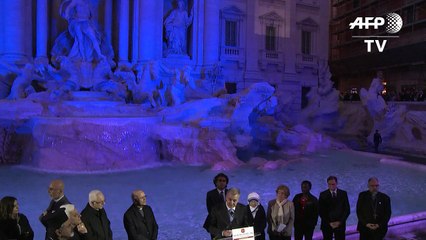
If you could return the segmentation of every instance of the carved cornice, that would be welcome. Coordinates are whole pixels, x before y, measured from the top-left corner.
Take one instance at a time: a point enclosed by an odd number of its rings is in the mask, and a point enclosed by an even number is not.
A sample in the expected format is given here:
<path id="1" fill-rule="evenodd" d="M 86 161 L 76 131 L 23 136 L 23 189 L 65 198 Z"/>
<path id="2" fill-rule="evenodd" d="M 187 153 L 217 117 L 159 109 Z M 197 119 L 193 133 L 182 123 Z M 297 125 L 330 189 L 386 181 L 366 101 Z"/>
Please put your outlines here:
<path id="1" fill-rule="evenodd" d="M 320 9 L 320 5 L 319 5 L 318 1 L 314 0 L 308 0 L 310 1 L 303 0 L 299 0 L 296 4 L 296 8 L 299 9 L 303 10 L 318 11 Z"/>

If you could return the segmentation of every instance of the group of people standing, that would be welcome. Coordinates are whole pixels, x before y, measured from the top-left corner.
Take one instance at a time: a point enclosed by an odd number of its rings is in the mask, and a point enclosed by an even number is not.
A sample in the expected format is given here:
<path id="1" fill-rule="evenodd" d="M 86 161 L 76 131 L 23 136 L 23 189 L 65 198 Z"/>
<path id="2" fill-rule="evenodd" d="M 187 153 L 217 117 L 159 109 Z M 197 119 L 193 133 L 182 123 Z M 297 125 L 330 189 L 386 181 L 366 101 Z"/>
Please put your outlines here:
<path id="1" fill-rule="evenodd" d="M 268 202 L 266 209 L 261 205 L 259 193 L 253 192 L 247 196 L 247 206 L 240 202 L 240 190 L 236 188 L 227 189 L 229 179 L 224 173 L 220 173 L 213 178 L 215 189 L 207 192 L 206 201 L 208 214 L 203 225 L 213 239 L 224 239 L 232 237 L 232 229 L 253 226 L 256 236 L 256 240 L 262 240 L 266 239 L 265 228 L 270 240 L 290 240 L 294 230 L 294 236 L 296 240 L 311 239 L 319 217 L 321 218 L 321 228 L 324 240 L 334 239 L 338 240 L 345 239 L 346 221 L 350 213 L 350 208 L 347 192 L 337 188 L 337 177 L 331 176 L 327 178 L 328 189 L 320 193 L 319 199 L 310 193 L 312 186 L 311 182 L 306 180 L 301 183 L 301 193 L 295 195 L 292 201 L 288 199 L 290 195 L 290 189 L 285 185 L 280 185 L 275 189 L 276 197 Z M 45 240 L 63 240 L 67 239 L 80 240 L 112 240 L 113 236 L 108 217 L 104 209 L 105 197 L 101 191 L 93 190 L 89 193 L 88 202 L 80 215 L 64 194 L 64 184 L 62 180 L 56 179 L 50 183 L 48 190 L 51 200 L 46 210 L 40 215 L 39 219 L 46 229 Z M 360 193 L 358 198 L 356 210 L 358 218 L 358 229 L 361 240 L 376 240 L 383 239 L 386 235 L 391 214 L 390 198 L 385 194 L 378 191 L 379 183 L 377 178 L 373 177 L 368 180 L 368 190 Z M 146 196 L 143 190 L 134 190 L 131 195 L 132 204 L 124 214 L 123 223 L 129 240 L 156 240 L 158 235 L 158 226 L 152 208 L 146 204 Z M 24 214 L 20 213 L 17 198 L 6 196 L 0 200 L 0 240 L 34 240 L 33 230 Z"/>
<path id="2" fill-rule="evenodd" d="M 312 186 L 311 182 L 306 180 L 301 183 L 301 193 L 294 196 L 293 201 L 289 200 L 290 190 L 286 185 L 279 185 L 276 189 L 276 198 L 268 201 L 266 213 L 260 201 L 260 195 L 255 192 L 250 193 L 247 198 L 248 206 L 239 203 L 240 191 L 236 188 L 226 189 L 230 179 L 224 174 L 220 173 L 214 179 L 215 188 L 207 193 L 206 202 L 208 214 L 203 226 L 210 234 L 212 239 L 220 239 L 232 236 L 232 229 L 244 227 L 253 226 L 256 240 L 266 240 L 265 228 L 270 240 L 290 240 L 294 229 L 294 236 L 295 240 L 312 239 L 319 216 L 321 220 L 321 229 L 324 240 L 341 240 L 345 239 L 346 221 L 350 213 L 350 207 L 347 192 L 337 188 L 338 180 L 334 175 L 327 178 L 328 189 L 320 193 L 319 199 L 310 193 Z M 385 194 L 378 191 L 379 181 L 375 176 L 368 180 L 368 190 L 360 193 L 358 198 L 356 210 L 358 221 L 357 228 L 360 234 L 360 240 L 382 240 L 386 235 L 391 214 L 390 198 Z"/>
<path id="3" fill-rule="evenodd" d="M 75 207 L 64 194 L 64 181 L 57 179 L 52 181 L 49 186 L 48 191 L 51 200 L 46 210 L 40 215 L 39 219 L 46 229 L 45 240 L 113 240 L 113 234 L 110 225 L 110 221 L 104 208 L 105 200 L 104 194 L 98 190 L 93 190 L 89 193 L 87 205 L 80 214 Z M 141 190 L 134 190 L 131 195 L 132 204 L 125 213 L 123 217 L 124 226 L 129 240 L 153 240 L 157 239 L 158 231 L 158 226 L 152 210 L 150 206 L 146 205 L 146 194 Z M 19 212 L 17 199 L 13 197 L 6 196 L 1 199 L 0 206 L 0 240 L 34 240 L 34 234 L 27 218 Z"/>

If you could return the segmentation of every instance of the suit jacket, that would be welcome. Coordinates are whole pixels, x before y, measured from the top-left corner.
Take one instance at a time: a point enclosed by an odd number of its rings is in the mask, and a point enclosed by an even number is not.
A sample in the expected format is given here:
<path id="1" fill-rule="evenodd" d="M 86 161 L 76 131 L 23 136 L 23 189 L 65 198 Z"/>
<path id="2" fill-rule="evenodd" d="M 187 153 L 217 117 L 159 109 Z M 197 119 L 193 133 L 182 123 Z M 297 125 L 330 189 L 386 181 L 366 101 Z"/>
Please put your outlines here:
<path id="1" fill-rule="evenodd" d="M 249 205 L 246 206 L 247 211 L 247 215 L 248 225 L 254 227 L 254 232 L 262 234 L 254 239 L 259 240 L 265 240 L 265 231 L 267 219 L 266 220 L 266 215 L 264 207 L 260 204 L 259 203 L 257 212 L 254 219 Z"/>
<path id="2" fill-rule="evenodd" d="M 208 213 L 210 213 L 215 206 L 224 202 L 224 200 L 216 188 L 212 190 L 208 192 L 207 191 L 206 200 L 206 204 Z M 229 189 L 225 189 L 225 197 L 228 190 Z"/>
<path id="3" fill-rule="evenodd" d="M 391 204 L 389 196 L 383 193 L 379 192 L 377 193 L 375 201 L 373 201 L 372 195 L 369 191 L 365 191 L 360 193 L 358 198 L 356 211 L 358 219 L 358 224 L 357 228 L 360 232 L 364 231 L 365 232 L 372 231 L 366 227 L 367 223 L 379 224 L 379 228 L 376 231 L 383 237 L 385 236 L 388 229 L 388 223 L 390 219 L 391 215 Z M 375 219 L 374 214 L 377 214 Z"/>
<path id="4" fill-rule="evenodd" d="M 59 228 L 62 224 L 64 222 L 68 219 L 67 218 L 66 214 L 65 216 L 63 210 L 60 210 L 60 206 L 67 204 L 71 204 L 69 200 L 64 195 L 63 198 L 56 202 L 53 200 L 51 200 L 49 205 L 47 209 L 46 210 L 46 215 L 42 215 L 38 218 L 41 222 L 46 228 L 46 235 L 45 239 L 48 239 L 56 236 L 55 230 Z"/>
<path id="5" fill-rule="evenodd" d="M 20 213 L 18 214 L 19 218 L 19 222 L 17 220 L 13 219 L 1 219 L 0 222 L 0 238 L 1 240 L 6 239 L 29 240 L 33 240 L 34 236 L 34 233 L 32 229 L 26 216 Z M 19 223 L 19 227 L 18 226 Z"/>
<path id="6" fill-rule="evenodd" d="M 144 218 L 139 211 L 139 208 L 133 204 L 125 213 L 123 218 L 124 226 L 128 236 L 128 240 L 156 240 L 158 233 L 158 226 L 153 212 L 150 206 L 146 205 L 143 208 Z"/>
<path id="7" fill-rule="evenodd" d="M 209 228 L 210 223 L 210 219 L 209 215 L 215 206 L 224 202 L 224 200 L 218 191 L 216 187 L 215 189 L 211 190 L 212 191 L 207 192 L 206 199 L 206 203 L 208 214 L 203 225 L 203 226 L 207 231 Z M 229 189 L 225 189 L 225 197 L 228 190 Z"/>
<path id="8" fill-rule="evenodd" d="M 212 210 L 210 216 L 210 221 L 209 232 L 216 238 L 222 237 L 222 231 L 227 230 L 231 230 L 237 228 L 246 227 L 248 226 L 247 215 L 247 211 L 245 205 L 238 203 L 235 209 L 233 221 L 230 223 L 230 218 L 226 204 L 227 203 L 223 203 L 215 206 Z"/>
<path id="9" fill-rule="evenodd" d="M 348 199 L 347 192 L 343 190 L 337 189 L 337 194 L 336 198 L 332 198 L 331 192 L 328 189 L 320 193 L 319 202 L 319 214 L 321 218 L 321 229 L 327 228 L 326 229 L 330 228 L 329 222 L 340 221 L 341 223 L 341 227 L 346 228 L 346 221 L 350 213 L 350 207 Z"/>
<path id="10" fill-rule="evenodd" d="M 86 227 L 88 231 L 85 237 L 90 240 L 112 240 L 112 231 L 110 227 L 110 222 L 104 209 L 96 210 L 92 208 L 88 203 L 81 213 L 81 218 Z"/>
<path id="11" fill-rule="evenodd" d="M 303 193 L 299 193 L 294 197 L 293 201 L 295 209 L 295 218 L 294 227 L 297 228 L 305 226 L 313 228 L 317 225 L 318 217 L 319 215 L 318 210 L 319 212 L 318 200 L 315 196 L 310 193 L 307 196 L 307 201 L 305 204 L 305 206 L 303 210 L 300 201 L 303 195 Z"/>

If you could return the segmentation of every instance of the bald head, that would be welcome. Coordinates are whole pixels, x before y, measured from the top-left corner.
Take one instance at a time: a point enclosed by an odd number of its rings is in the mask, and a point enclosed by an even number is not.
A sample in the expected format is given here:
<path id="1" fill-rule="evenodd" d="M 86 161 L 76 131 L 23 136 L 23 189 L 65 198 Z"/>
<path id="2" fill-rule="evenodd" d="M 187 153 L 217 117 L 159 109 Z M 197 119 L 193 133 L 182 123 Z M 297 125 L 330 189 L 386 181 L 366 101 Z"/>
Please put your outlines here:
<path id="1" fill-rule="evenodd" d="M 374 177 L 370 177 L 372 178 L 368 179 L 368 190 L 372 193 L 374 194 L 378 192 L 379 188 L 379 182 L 378 178 Z"/>
<path id="2" fill-rule="evenodd" d="M 141 207 L 145 205 L 146 205 L 146 196 L 144 192 L 145 191 L 139 190 L 135 190 L 134 192 L 133 190 L 131 197 L 133 202 L 136 206 Z"/>
<path id="3" fill-rule="evenodd" d="M 48 191 L 50 197 L 54 200 L 56 200 L 60 198 L 64 195 L 64 183 L 63 181 L 59 179 L 54 179 L 56 180 L 52 180 L 49 186 Z"/>

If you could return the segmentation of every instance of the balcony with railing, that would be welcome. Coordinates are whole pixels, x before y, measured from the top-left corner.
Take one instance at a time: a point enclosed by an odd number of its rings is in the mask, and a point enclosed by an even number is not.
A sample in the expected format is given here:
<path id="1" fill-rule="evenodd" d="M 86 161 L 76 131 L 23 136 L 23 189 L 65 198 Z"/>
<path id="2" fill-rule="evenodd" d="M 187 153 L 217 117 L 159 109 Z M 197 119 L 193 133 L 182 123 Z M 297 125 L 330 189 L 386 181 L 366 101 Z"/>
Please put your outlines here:
<path id="1" fill-rule="evenodd" d="M 299 73 L 303 68 L 309 68 L 313 70 L 315 72 L 318 67 L 318 56 L 307 54 L 297 54 L 296 57 L 296 69 Z"/>
<path id="2" fill-rule="evenodd" d="M 221 53 L 220 57 L 221 61 L 231 61 L 238 62 L 238 63 L 241 68 L 244 64 L 245 60 L 245 50 L 244 48 L 228 46 L 222 46 L 221 49 Z"/>
<path id="3" fill-rule="evenodd" d="M 261 69 L 265 69 L 267 65 L 274 65 L 278 66 L 278 71 L 282 71 L 284 67 L 284 53 L 279 51 L 261 50 L 259 52 L 259 64 L 261 68 Z"/>

